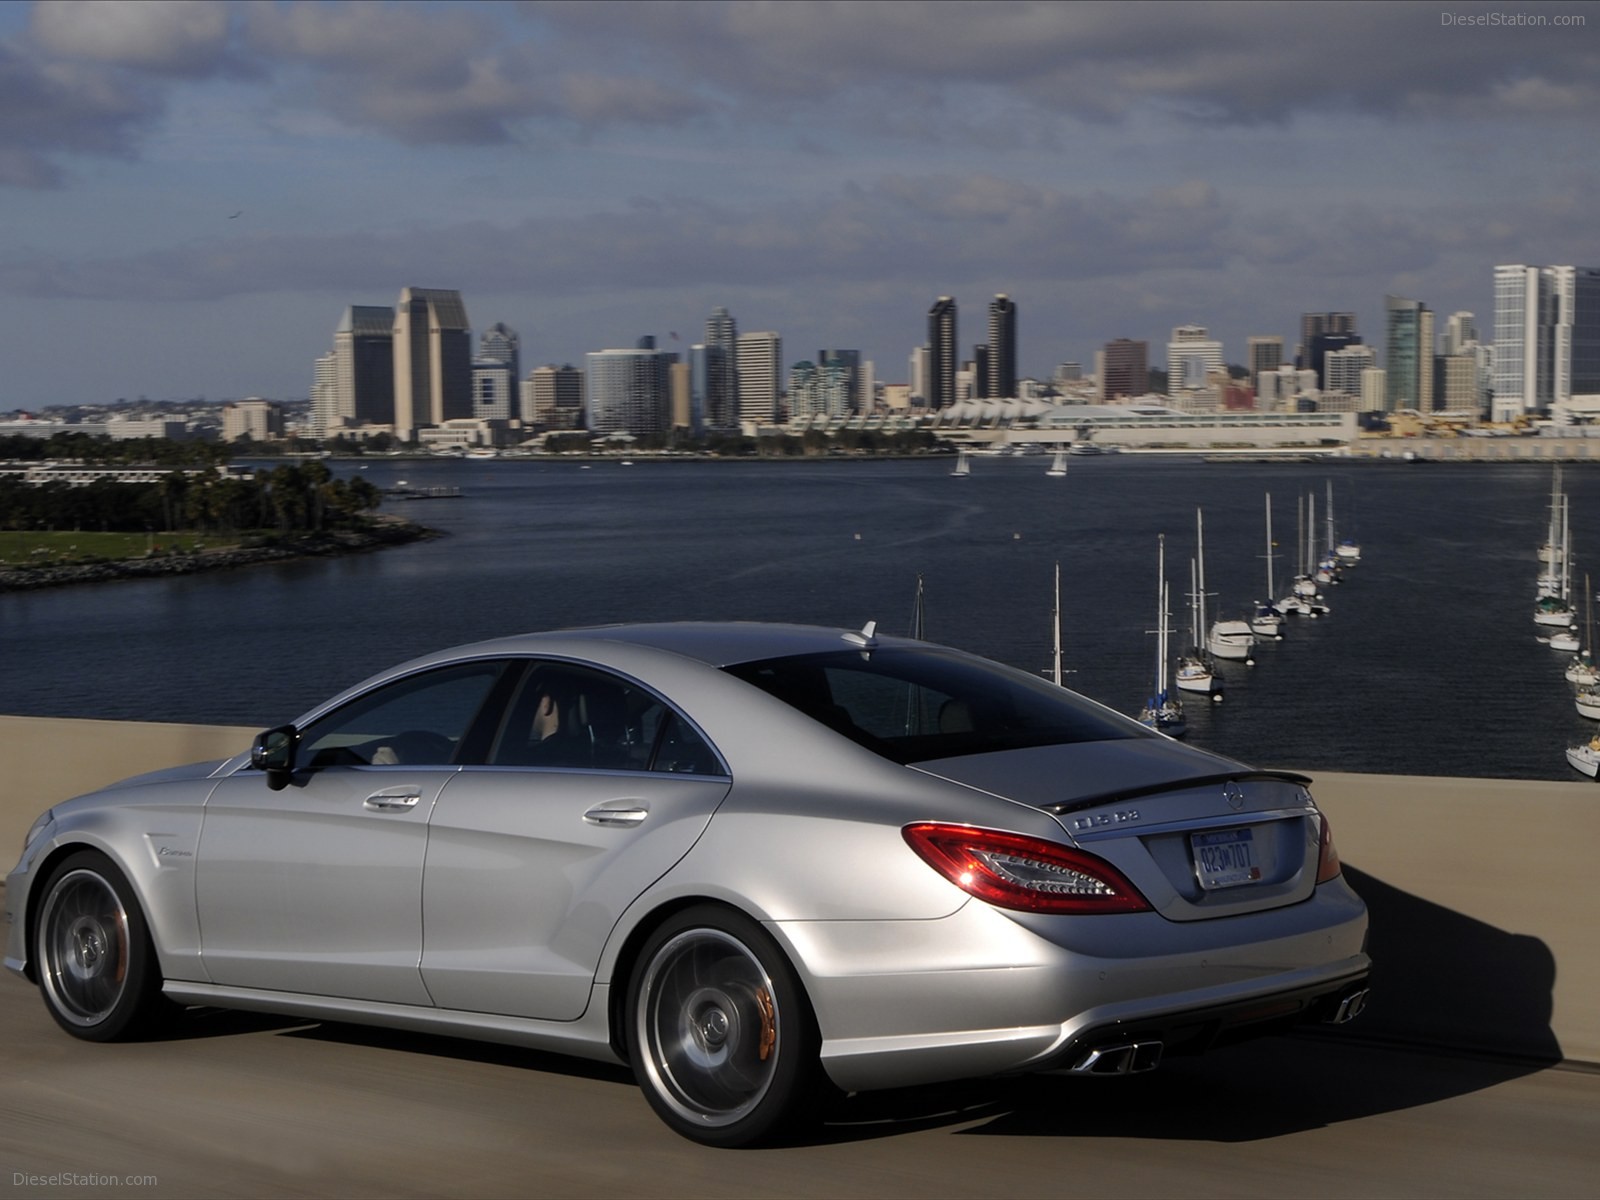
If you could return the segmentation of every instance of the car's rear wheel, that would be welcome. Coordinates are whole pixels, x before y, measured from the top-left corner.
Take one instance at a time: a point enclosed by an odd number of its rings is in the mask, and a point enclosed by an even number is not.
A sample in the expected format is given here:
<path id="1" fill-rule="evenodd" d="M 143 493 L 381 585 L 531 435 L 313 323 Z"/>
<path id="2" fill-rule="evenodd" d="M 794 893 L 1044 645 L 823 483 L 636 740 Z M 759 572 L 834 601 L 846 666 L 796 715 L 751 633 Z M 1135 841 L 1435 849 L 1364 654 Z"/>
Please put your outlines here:
<path id="1" fill-rule="evenodd" d="M 101 853 L 87 851 L 74 854 L 59 863 L 46 881 L 36 927 L 36 961 L 40 989 L 51 1016 L 70 1033 L 85 1040 L 108 1041 L 137 1036 L 151 1029 L 164 1009 L 158 965 L 143 915 L 123 874 Z"/>
<path id="2" fill-rule="evenodd" d="M 755 922 L 731 911 L 706 905 L 675 915 L 654 932 L 643 947 L 629 989 L 630 1048 L 634 1072 L 652 1107 L 672 1129 L 695 1141 L 716 1146 L 745 1146 L 771 1137 L 807 1116 L 819 1095 L 820 1070 L 815 1019 L 791 966 L 771 938 Z"/>

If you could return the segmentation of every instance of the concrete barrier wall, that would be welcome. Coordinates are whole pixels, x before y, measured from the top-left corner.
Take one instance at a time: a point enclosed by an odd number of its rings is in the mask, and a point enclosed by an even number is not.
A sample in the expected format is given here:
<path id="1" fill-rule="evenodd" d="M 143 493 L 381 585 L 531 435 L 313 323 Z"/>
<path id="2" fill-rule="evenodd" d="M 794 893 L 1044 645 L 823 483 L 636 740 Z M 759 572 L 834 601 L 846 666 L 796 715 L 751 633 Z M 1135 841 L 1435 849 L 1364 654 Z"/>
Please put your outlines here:
<path id="1" fill-rule="evenodd" d="M 1354 1029 L 1370 1036 L 1550 1059 L 1600 1060 L 1600 937 L 1594 925 L 1600 916 L 1600 790 L 1595 784 L 1321 773 L 1312 789 L 1328 814 L 1350 879 L 1372 907 L 1373 1004 Z M 255 729 L 0 717 L 0 853 L 8 870 L 34 817 L 51 804 L 144 770 L 231 755 L 248 747 Z"/>

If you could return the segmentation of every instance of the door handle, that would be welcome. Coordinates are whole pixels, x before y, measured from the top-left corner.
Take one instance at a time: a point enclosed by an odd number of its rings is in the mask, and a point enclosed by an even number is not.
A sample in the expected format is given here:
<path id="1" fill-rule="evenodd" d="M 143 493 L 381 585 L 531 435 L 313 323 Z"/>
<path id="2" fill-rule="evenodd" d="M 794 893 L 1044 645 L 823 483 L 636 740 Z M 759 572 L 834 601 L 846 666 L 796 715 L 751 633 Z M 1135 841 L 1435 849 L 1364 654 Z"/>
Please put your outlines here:
<path id="1" fill-rule="evenodd" d="M 615 807 L 600 805 L 585 811 L 583 818 L 585 822 L 603 826 L 633 826 L 642 823 L 648 815 L 648 808 L 643 806 Z"/>
<path id="2" fill-rule="evenodd" d="M 414 808 L 421 800 L 421 790 L 405 787 L 398 787 L 382 790 L 368 796 L 364 802 L 364 807 L 371 810 L 406 810 Z"/>

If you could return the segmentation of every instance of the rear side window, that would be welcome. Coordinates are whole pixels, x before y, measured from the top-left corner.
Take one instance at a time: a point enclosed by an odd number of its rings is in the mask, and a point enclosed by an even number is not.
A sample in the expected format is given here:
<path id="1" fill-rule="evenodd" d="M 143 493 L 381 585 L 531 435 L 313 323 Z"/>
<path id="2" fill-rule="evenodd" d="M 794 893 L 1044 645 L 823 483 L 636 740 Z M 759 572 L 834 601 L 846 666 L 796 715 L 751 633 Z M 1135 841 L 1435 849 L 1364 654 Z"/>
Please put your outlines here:
<path id="1" fill-rule="evenodd" d="M 851 650 L 738 664 L 724 669 L 887 758 L 904 763 L 1026 747 L 1147 736 L 1141 726 L 1071 692 L 985 660 L 938 649 L 885 648 L 867 653 Z"/>

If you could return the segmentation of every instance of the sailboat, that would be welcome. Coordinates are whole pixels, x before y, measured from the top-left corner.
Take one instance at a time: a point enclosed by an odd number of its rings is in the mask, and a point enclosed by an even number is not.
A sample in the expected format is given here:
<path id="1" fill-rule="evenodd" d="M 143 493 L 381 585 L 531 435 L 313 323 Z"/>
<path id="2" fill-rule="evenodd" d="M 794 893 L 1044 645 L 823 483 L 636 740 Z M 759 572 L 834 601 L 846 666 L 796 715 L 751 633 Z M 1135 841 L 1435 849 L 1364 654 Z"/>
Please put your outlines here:
<path id="1" fill-rule="evenodd" d="M 1181 737 L 1188 731 L 1180 701 L 1168 695 L 1167 687 L 1169 620 L 1169 594 L 1164 565 L 1164 535 L 1158 535 L 1158 598 L 1157 659 L 1154 690 L 1140 714 L 1139 721 L 1148 727 L 1172 737 Z"/>
<path id="2" fill-rule="evenodd" d="M 1191 559 L 1190 615 L 1191 647 L 1187 654 L 1180 657 L 1176 665 L 1174 679 L 1178 690 L 1209 694 L 1215 703 L 1223 700 L 1223 685 L 1201 645 L 1201 631 L 1203 627 L 1203 596 L 1198 579 L 1196 560 Z"/>
<path id="3" fill-rule="evenodd" d="M 1266 519 L 1266 529 L 1267 599 L 1264 603 L 1258 602 L 1256 612 L 1250 622 L 1251 631 L 1256 637 L 1271 640 L 1280 640 L 1283 636 L 1283 618 L 1273 605 L 1272 598 L 1274 592 L 1272 523 L 1271 496 L 1267 492 L 1265 505 Z"/>
<path id="4" fill-rule="evenodd" d="M 1600 671 L 1593 659 L 1592 594 L 1589 575 L 1585 572 L 1584 583 L 1585 605 L 1586 614 L 1584 639 L 1580 649 L 1565 670 L 1566 681 L 1585 687 L 1591 687 L 1600 683 Z"/>
<path id="5" fill-rule="evenodd" d="M 1059 687 L 1063 686 L 1062 649 L 1062 618 L 1060 580 L 1060 565 L 1058 560 L 1055 564 L 1054 579 L 1053 631 L 1053 653 L 1051 679 L 1054 684 Z"/>
<path id="6" fill-rule="evenodd" d="M 1568 498 L 1564 493 L 1553 499 L 1553 509 L 1559 509 L 1559 521 L 1553 511 L 1551 544 L 1555 546 L 1554 568 L 1556 577 L 1553 591 L 1546 590 L 1536 601 L 1534 612 L 1535 624 L 1569 628 L 1575 623 L 1569 598 L 1571 558 L 1569 542 L 1570 534 L 1570 520 Z M 1541 580 L 1541 588 L 1550 581 L 1546 578 Z"/>
<path id="7" fill-rule="evenodd" d="M 1067 451 L 1058 448 L 1054 451 L 1051 464 L 1046 473 L 1047 477 L 1058 478 L 1067 475 Z"/>
<path id="8" fill-rule="evenodd" d="M 1249 623 L 1243 620 L 1217 620 L 1210 625 L 1207 631 L 1205 644 L 1207 652 L 1215 658 L 1233 661 L 1241 661 L 1253 666 L 1254 638 Z M 1197 508 L 1197 526 L 1198 602 L 1203 628 L 1204 618 L 1205 582 L 1202 514 Z"/>
<path id="9" fill-rule="evenodd" d="M 1315 507 L 1314 496 L 1302 496 L 1297 506 L 1297 544 L 1298 566 L 1290 594 L 1277 604 L 1279 613 L 1293 612 L 1313 617 L 1325 614 L 1330 610 L 1321 598 L 1312 575 L 1314 533 L 1308 538 L 1307 526 L 1315 530 Z"/>
<path id="10" fill-rule="evenodd" d="M 971 466 L 968 451 L 964 447 L 958 451 L 958 460 L 955 466 L 950 470 L 950 475 L 954 477 L 965 477 L 971 474 Z"/>

